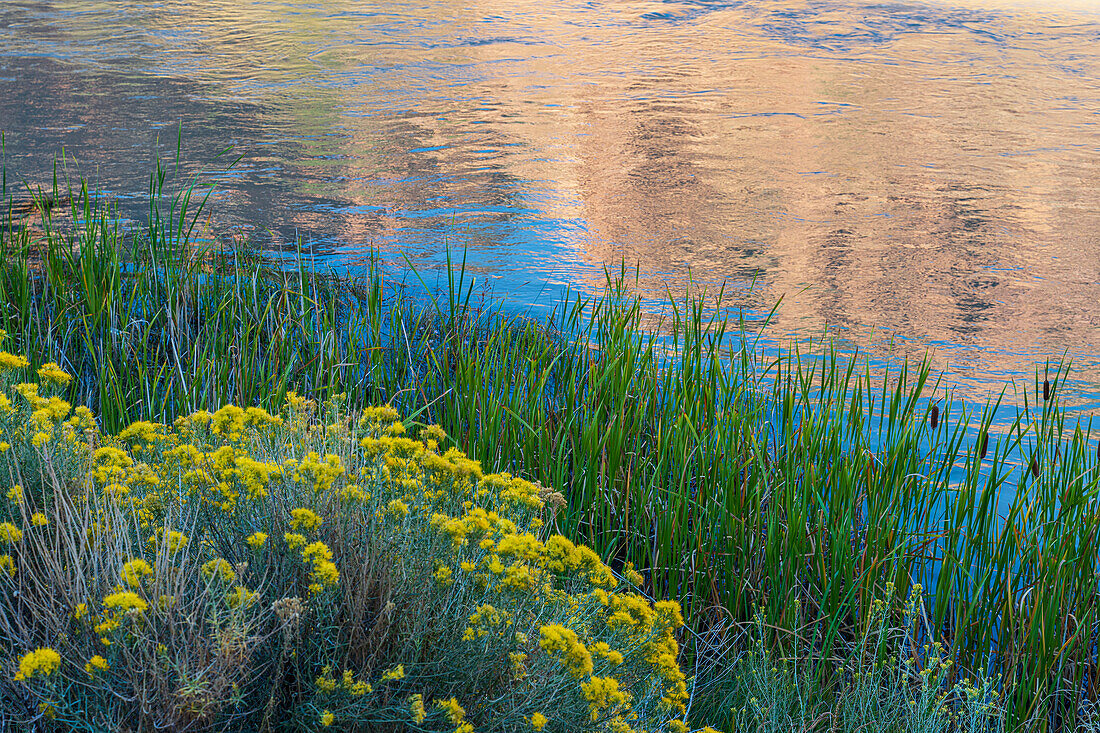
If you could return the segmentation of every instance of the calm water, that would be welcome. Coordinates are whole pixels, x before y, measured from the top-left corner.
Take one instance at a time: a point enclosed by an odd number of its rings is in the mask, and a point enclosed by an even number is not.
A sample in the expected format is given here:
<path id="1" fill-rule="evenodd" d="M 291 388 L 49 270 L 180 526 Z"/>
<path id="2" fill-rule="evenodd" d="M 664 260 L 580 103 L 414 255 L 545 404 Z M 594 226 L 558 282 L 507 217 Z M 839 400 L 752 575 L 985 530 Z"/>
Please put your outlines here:
<path id="1" fill-rule="evenodd" d="M 1010 378 L 1030 378 L 1037 362 L 1066 353 L 1074 359 L 1076 404 L 1092 412 L 1100 401 L 1100 2 L 772 2 L 515 0 L 479 3 L 166 1 L 141 3 L 4 0 L 0 4 L 0 130 L 5 131 L 8 174 L 43 182 L 62 148 L 80 171 L 139 210 L 158 135 L 162 152 L 174 152 L 177 126 L 182 123 L 184 156 L 197 173 L 227 144 L 244 158 L 218 188 L 216 220 L 250 227 L 269 246 L 281 248 L 301 233 L 332 263 L 355 266 L 371 246 L 429 267 L 440 262 L 444 243 L 468 248 L 476 270 L 516 303 L 544 305 L 566 284 L 591 290 L 608 262 L 639 267 L 643 291 L 682 290 L 690 270 L 698 283 L 728 282 L 738 302 L 757 309 L 785 296 L 771 335 L 817 335 L 826 327 L 880 359 L 936 348 L 937 363 L 970 393 L 982 394 Z"/>

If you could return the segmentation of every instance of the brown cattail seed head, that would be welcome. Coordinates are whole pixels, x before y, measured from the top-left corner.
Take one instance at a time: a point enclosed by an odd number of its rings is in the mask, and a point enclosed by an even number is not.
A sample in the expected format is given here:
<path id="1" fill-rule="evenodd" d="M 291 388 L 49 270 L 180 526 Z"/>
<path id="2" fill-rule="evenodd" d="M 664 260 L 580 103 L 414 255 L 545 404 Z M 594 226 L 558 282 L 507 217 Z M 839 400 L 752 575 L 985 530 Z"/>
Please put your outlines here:
<path id="1" fill-rule="evenodd" d="M 938 404 L 933 404 L 931 409 L 930 420 L 930 424 L 933 431 L 938 427 L 939 419 L 939 409 Z"/>
<path id="2" fill-rule="evenodd" d="M 1039 466 L 1037 458 L 1034 454 L 1031 459 L 1030 468 L 1032 473 L 1035 478 L 1039 478 Z"/>
<path id="3" fill-rule="evenodd" d="M 980 454 L 980 460 L 984 460 L 987 454 L 988 444 L 988 433 L 982 433 L 980 440 L 980 446 L 979 450 Z"/>
<path id="4" fill-rule="evenodd" d="M 1049 380 L 1045 380 L 1043 386 L 1043 401 L 1049 401 L 1051 393 L 1051 384 Z"/>

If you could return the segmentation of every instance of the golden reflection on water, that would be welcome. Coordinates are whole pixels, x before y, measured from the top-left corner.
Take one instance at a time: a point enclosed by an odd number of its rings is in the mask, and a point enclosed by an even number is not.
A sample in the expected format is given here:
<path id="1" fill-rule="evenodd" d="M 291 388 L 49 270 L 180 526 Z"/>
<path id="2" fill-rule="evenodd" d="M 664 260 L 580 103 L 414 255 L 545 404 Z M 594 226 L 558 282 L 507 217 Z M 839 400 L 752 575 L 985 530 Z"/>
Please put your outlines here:
<path id="1" fill-rule="evenodd" d="M 639 266 L 644 293 L 682 288 L 690 271 L 700 283 L 732 282 L 741 302 L 758 308 L 784 296 L 772 334 L 817 334 L 827 324 L 880 357 L 891 353 L 871 329 L 904 338 L 904 354 L 935 346 L 963 382 L 1028 376 L 1033 361 L 1068 353 L 1085 364 L 1093 401 L 1100 381 L 1100 201 L 1100 8 L 1089 2 L 758 2 L 437 2 L 424 7 L 394 3 L 327 2 L 314 5 L 225 1 L 150 3 L 124 19 L 112 2 L 67 3 L 41 20 L 58 38 L 20 38 L 27 50 L 51 43 L 67 45 L 73 64 L 102 69 L 112 64 L 196 86 L 195 95 L 232 118 L 206 135 L 257 129 L 257 139 L 295 140 L 295 155 L 274 147 L 246 151 L 248 176 L 273 165 L 282 183 L 256 195 L 243 185 L 225 195 L 243 209 L 274 208 L 295 227 L 324 234 L 334 256 L 350 261 L 371 242 L 391 251 L 438 252 L 441 236 L 493 254 L 478 267 L 595 287 L 605 264 Z M 541 246 L 515 246 L 533 220 Z M 61 108 L 87 104 L 56 91 Z"/>

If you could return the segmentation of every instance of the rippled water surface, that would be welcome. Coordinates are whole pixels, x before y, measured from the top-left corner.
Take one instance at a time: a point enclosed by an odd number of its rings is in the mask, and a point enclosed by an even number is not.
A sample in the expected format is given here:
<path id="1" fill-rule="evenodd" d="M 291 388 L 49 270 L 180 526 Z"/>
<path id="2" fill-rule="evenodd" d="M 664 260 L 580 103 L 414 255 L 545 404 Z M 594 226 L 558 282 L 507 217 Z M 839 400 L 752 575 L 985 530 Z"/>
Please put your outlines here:
<path id="1" fill-rule="evenodd" d="M 637 266 L 645 292 L 682 291 L 690 271 L 699 283 L 727 282 L 738 301 L 759 309 L 784 296 L 772 335 L 819 335 L 825 325 L 878 358 L 933 349 L 954 380 L 981 394 L 1009 378 L 1030 378 L 1037 362 L 1067 354 L 1075 360 L 1077 403 L 1090 410 L 1100 402 L 1100 5 L 1092 3 L 641 1 L 515 0 L 479 3 L 166 1 L 141 3 L 4 0 L 0 5 L 0 121 L 9 176 L 44 182 L 62 148 L 79 169 L 138 210 L 158 135 L 162 152 L 172 152 L 182 122 L 184 156 L 196 172 L 227 144 L 244 158 L 218 188 L 217 219 L 250 226 L 274 248 L 303 235 L 332 263 L 356 265 L 372 247 L 428 266 L 439 262 L 445 244 L 469 248 L 474 269 L 519 304 L 544 304 L 565 284 L 591 290 L 607 264 Z"/>

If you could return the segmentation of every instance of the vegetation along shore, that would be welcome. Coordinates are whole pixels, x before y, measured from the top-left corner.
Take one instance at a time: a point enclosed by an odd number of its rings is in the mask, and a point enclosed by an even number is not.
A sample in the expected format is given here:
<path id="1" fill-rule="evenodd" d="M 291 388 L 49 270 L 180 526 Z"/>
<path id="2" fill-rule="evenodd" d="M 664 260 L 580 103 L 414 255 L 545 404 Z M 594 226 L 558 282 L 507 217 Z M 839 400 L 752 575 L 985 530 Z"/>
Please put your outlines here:
<path id="1" fill-rule="evenodd" d="M 192 187 L 170 194 L 160 169 L 151 177 L 149 217 L 140 227 L 125 227 L 111 204 L 82 185 L 26 216 L 0 215 L 0 326 L 5 332 L 0 413 L 0 462 L 8 471 L 2 529 L 0 721 L 10 729 L 105 730 L 636 730 L 813 731 L 1095 730 L 1100 666 L 1100 471 L 1096 435 L 1066 414 L 1057 387 L 1067 372 L 1057 369 L 1016 404 L 1003 399 L 972 410 L 942 394 L 926 362 L 876 376 L 862 359 L 828 347 L 761 352 L 748 329 L 701 295 L 670 299 L 656 325 L 619 278 L 593 296 L 574 296 L 540 321 L 512 315 L 501 301 L 477 294 L 459 265 L 439 290 L 397 287 L 380 263 L 354 277 L 217 246 L 202 235 L 207 203 Z M 991 430 L 996 410 L 1015 416 L 1003 429 Z"/>

